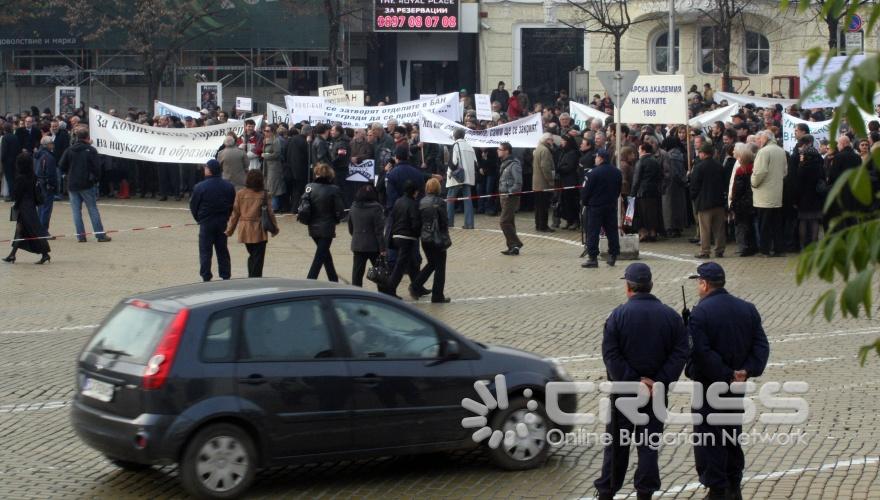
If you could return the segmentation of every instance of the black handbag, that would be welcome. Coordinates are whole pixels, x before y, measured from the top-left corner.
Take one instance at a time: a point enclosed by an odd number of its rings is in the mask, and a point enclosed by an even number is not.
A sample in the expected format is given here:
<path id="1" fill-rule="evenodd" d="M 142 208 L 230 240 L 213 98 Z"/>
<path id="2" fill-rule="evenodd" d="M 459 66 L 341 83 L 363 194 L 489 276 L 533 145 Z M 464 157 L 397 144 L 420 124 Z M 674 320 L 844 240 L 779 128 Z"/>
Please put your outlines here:
<path id="1" fill-rule="evenodd" d="M 304 193 L 301 197 L 296 216 L 297 221 L 304 225 L 308 225 L 311 223 L 312 215 L 312 207 L 310 198 L 311 186 L 307 186 Z"/>
<path id="2" fill-rule="evenodd" d="M 367 279 L 377 285 L 381 289 L 388 288 L 392 272 L 387 263 L 385 257 L 381 256 L 376 261 L 375 265 L 369 268 L 366 275 Z"/>
<path id="3" fill-rule="evenodd" d="M 459 156 L 459 164 L 457 169 L 453 161 L 454 156 L 457 144 L 453 144 L 452 152 L 450 156 L 449 168 L 453 179 L 460 184 L 465 183 L 466 175 L 464 167 L 462 164 L 460 153 Z"/>
<path id="4" fill-rule="evenodd" d="M 261 214 L 260 218 L 262 229 L 267 232 L 274 234 L 278 234 L 278 228 L 270 215 L 268 208 L 268 192 L 264 198 L 263 203 L 261 207 Z"/>

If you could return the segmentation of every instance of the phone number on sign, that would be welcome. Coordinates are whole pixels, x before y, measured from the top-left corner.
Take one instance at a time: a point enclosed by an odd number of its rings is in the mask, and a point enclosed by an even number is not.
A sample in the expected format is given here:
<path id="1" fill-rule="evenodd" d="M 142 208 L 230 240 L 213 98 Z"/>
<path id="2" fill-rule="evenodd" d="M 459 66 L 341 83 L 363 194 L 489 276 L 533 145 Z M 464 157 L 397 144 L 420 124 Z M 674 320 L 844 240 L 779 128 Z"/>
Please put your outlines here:
<path id="1" fill-rule="evenodd" d="M 388 15 L 386 16 L 377 16 L 375 25 L 379 28 L 426 28 L 430 29 L 437 28 L 452 29 L 457 27 L 457 16 L 414 16 L 398 15 L 394 16 Z"/>

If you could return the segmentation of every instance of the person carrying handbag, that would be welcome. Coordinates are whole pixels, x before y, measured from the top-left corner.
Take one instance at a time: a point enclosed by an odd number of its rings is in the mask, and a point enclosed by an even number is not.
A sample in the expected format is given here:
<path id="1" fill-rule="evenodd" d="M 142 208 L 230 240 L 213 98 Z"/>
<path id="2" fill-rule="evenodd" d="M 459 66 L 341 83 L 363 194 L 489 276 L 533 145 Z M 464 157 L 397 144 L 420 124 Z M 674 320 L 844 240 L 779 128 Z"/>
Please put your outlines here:
<path id="1" fill-rule="evenodd" d="M 455 198 L 463 198 L 465 222 L 463 229 L 474 229 L 474 211 L 472 195 L 475 178 L 476 155 L 473 149 L 464 139 L 465 133 L 464 129 L 456 129 L 453 133 L 454 143 L 451 149 L 446 183 L 447 191 L 447 215 L 450 225 L 454 225 L 455 209 Z"/>
<path id="2" fill-rule="evenodd" d="M 422 296 L 431 293 L 431 303 L 448 303 L 452 300 L 444 295 L 447 254 L 447 250 L 451 245 L 448 218 L 443 207 L 444 201 L 440 196 L 440 183 L 435 178 L 427 181 L 425 189 L 426 195 L 419 203 L 419 210 L 421 218 L 421 231 L 420 236 L 421 244 L 427 260 L 427 264 L 419 273 L 416 279 L 409 288 L 410 295 L 416 300 Z M 424 285 L 427 280 L 433 274 L 433 285 L 431 290 L 427 290 Z"/>
<path id="3" fill-rule="evenodd" d="M 226 236 L 232 236 L 238 226 L 239 232 L 238 242 L 244 243 L 249 254 L 247 265 L 249 278 L 262 277 L 268 234 L 277 235 L 279 231 L 276 219 L 264 187 L 263 174 L 258 170 L 250 170 L 247 174 L 245 188 L 236 193 L 233 209 L 226 230 Z"/>

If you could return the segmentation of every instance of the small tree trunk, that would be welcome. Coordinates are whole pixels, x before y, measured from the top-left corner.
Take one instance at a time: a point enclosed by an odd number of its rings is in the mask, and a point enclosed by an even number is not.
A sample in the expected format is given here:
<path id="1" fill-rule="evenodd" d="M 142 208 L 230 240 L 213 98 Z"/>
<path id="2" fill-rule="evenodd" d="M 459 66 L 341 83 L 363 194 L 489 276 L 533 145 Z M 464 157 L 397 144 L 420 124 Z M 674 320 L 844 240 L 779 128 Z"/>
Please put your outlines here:
<path id="1" fill-rule="evenodd" d="M 839 35 L 838 33 L 840 20 L 839 19 L 829 15 L 825 19 L 829 32 L 828 44 L 829 48 L 833 51 L 838 48 L 838 41 Z"/>
<path id="2" fill-rule="evenodd" d="M 325 0 L 325 9 L 328 19 L 328 73 L 329 85 L 334 85 L 338 83 L 338 73 L 337 56 L 341 23 L 339 16 L 340 12 L 339 0 Z"/>
<path id="3" fill-rule="evenodd" d="M 731 39 L 730 32 L 722 29 L 721 35 L 722 49 L 722 87 L 725 92 L 733 92 L 731 77 L 730 62 L 730 51 Z"/>
<path id="4" fill-rule="evenodd" d="M 615 71 L 620 71 L 621 67 L 621 41 L 622 35 L 617 32 L 614 36 L 614 67 Z"/>

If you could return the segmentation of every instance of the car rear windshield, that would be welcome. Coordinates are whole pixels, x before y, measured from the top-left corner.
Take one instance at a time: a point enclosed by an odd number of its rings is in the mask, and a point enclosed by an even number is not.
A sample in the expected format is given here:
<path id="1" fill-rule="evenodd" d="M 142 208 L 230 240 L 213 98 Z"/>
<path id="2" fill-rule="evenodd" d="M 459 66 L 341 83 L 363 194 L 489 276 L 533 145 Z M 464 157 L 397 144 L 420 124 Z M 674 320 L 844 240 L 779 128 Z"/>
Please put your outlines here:
<path id="1" fill-rule="evenodd" d="M 84 357 L 90 353 L 121 359 L 135 363 L 146 364 L 156 347 L 169 323 L 173 320 L 173 315 L 145 308 L 128 305 L 123 305 L 116 309 L 103 327 L 94 335 L 83 354 Z"/>

